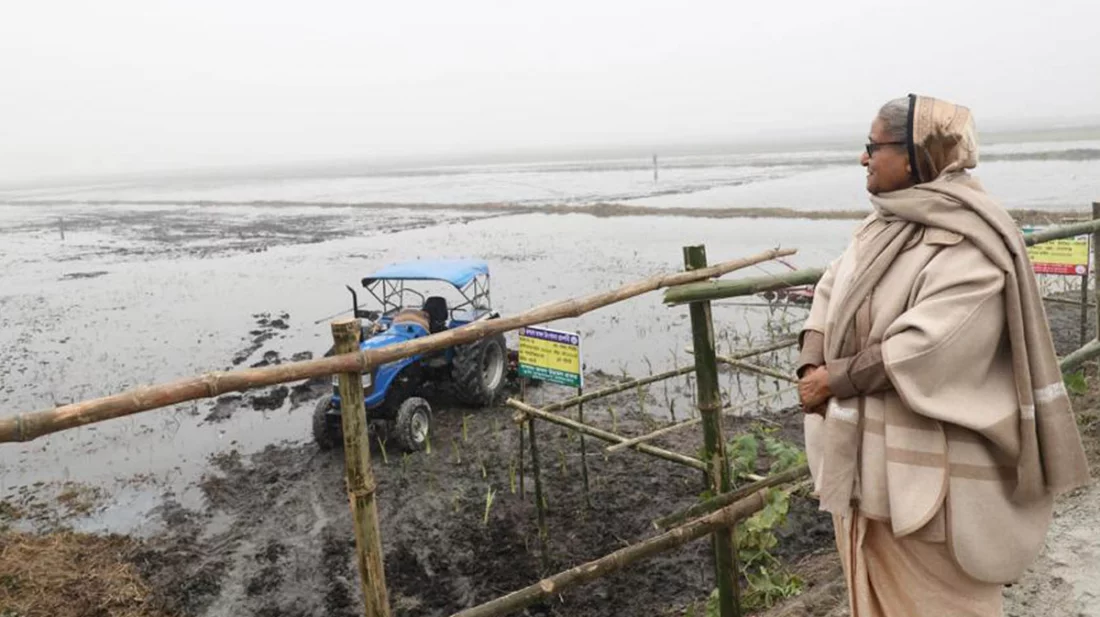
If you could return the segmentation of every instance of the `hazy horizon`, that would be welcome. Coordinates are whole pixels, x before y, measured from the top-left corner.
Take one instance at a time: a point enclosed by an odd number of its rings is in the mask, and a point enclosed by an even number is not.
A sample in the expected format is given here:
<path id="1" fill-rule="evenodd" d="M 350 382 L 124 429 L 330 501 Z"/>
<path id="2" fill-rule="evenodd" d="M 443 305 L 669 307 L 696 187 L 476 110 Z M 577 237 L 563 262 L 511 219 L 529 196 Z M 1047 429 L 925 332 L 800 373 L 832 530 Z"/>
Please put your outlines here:
<path id="1" fill-rule="evenodd" d="M 857 148 L 872 114 L 884 100 L 914 91 L 970 105 L 984 136 L 1069 125 L 1100 126 L 1100 80 L 1086 78 L 1100 69 L 1100 47 L 1092 42 L 1100 7 L 1085 1 L 1053 0 L 1039 10 L 1022 2 L 928 2 L 918 10 L 863 0 L 832 6 L 809 2 L 734 7 L 725 3 L 690 3 L 674 8 L 652 2 L 563 2 L 545 6 L 479 2 L 378 6 L 336 1 L 298 5 L 274 2 L 151 4 L 132 0 L 108 3 L 42 2 L 10 8 L 0 26 L 0 70 L 8 95 L 0 99 L 0 186 L 27 186 L 88 179 L 332 165 L 446 164 L 569 156 L 635 156 L 837 143 Z"/>

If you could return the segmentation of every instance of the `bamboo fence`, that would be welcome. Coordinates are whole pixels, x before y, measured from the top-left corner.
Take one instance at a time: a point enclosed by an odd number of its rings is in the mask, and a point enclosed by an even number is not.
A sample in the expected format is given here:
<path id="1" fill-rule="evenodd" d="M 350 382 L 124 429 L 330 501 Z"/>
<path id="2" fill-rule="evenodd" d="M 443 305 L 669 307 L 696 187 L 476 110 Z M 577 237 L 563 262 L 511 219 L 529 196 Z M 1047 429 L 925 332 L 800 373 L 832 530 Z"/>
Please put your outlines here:
<path id="1" fill-rule="evenodd" d="M 551 303 L 514 316 L 475 322 L 466 326 L 381 349 L 359 351 L 317 359 L 252 369 L 210 373 L 165 384 L 143 387 L 114 395 L 66 405 L 46 410 L 9 415 L 0 420 L 0 443 L 28 441 L 47 434 L 189 401 L 220 396 L 227 393 L 349 372 L 367 372 L 373 367 L 403 358 L 473 342 L 486 337 L 528 326 L 566 318 L 577 317 L 593 310 L 659 289 L 717 277 L 752 265 L 796 253 L 790 249 L 772 249 L 751 257 L 725 262 L 702 270 L 658 275 L 625 285 L 612 291 Z"/>

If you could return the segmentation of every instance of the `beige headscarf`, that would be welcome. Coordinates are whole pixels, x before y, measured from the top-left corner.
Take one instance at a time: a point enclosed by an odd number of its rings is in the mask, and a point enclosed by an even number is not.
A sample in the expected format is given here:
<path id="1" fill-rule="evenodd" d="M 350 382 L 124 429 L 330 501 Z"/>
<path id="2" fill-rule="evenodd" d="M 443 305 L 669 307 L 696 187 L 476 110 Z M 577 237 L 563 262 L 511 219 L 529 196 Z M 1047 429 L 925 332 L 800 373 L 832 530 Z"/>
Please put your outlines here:
<path id="1" fill-rule="evenodd" d="M 923 97 L 911 94 L 907 135 L 907 145 L 914 183 L 919 184 L 932 181 L 946 174 L 976 167 L 978 163 L 978 152 L 975 126 L 969 108 L 930 97 Z"/>
<path id="2" fill-rule="evenodd" d="M 1005 272 L 1005 309 L 1017 392 L 1020 445 L 1013 500 L 1023 505 L 1088 483 L 1088 466 L 1065 391 L 1039 291 L 1021 234 L 1011 217 L 964 170 L 975 167 L 978 159 L 974 125 L 969 109 L 940 100 L 911 95 L 908 148 L 917 186 L 871 197 L 878 215 L 886 222 L 882 230 L 862 249 L 843 296 L 831 299 L 838 305 L 826 327 L 834 333 L 825 351 L 826 362 L 848 356 L 868 344 L 857 335 L 857 313 L 871 317 L 869 295 L 898 256 L 925 227 L 944 229 L 964 236 Z M 857 486 L 862 425 L 830 417 L 825 418 L 822 462 L 826 484 L 820 487 L 821 508 L 840 514 L 849 507 Z"/>

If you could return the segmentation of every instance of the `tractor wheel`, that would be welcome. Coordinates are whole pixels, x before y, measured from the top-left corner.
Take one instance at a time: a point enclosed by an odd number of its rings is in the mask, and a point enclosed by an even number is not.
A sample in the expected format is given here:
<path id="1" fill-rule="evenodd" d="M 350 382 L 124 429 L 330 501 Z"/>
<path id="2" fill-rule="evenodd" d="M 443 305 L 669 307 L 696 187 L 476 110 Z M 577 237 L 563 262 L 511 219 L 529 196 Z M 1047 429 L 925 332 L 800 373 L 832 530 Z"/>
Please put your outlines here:
<path id="1" fill-rule="evenodd" d="M 392 432 L 396 437 L 399 444 L 405 452 L 417 452 L 425 449 L 430 437 L 431 409 L 427 401 L 418 397 L 410 397 L 399 406 L 392 428 Z"/>
<path id="2" fill-rule="evenodd" d="M 507 359 L 507 351 L 503 335 L 496 335 L 465 345 L 455 347 L 451 372 L 457 398 L 463 403 L 479 407 L 489 407 L 497 400 L 504 388 Z"/>
<path id="3" fill-rule="evenodd" d="M 314 411 L 312 421 L 312 428 L 313 438 L 321 450 L 328 450 L 342 446 L 343 441 L 341 428 L 330 420 L 328 412 L 332 404 L 330 396 L 325 396 L 318 403 Z"/>

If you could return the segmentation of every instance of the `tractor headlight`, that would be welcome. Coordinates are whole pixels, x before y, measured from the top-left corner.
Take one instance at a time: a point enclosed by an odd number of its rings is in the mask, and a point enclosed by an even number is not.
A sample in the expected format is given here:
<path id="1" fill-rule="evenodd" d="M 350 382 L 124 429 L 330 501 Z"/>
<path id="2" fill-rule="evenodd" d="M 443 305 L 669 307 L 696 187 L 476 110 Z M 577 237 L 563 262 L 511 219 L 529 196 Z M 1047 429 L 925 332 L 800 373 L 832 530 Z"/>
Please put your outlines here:
<path id="1" fill-rule="evenodd" d="M 362 383 L 364 390 L 369 390 L 372 384 L 372 376 L 369 372 L 362 375 Z M 339 386 L 339 375 L 335 373 L 332 377 L 332 385 L 334 390 L 338 390 Z"/>

